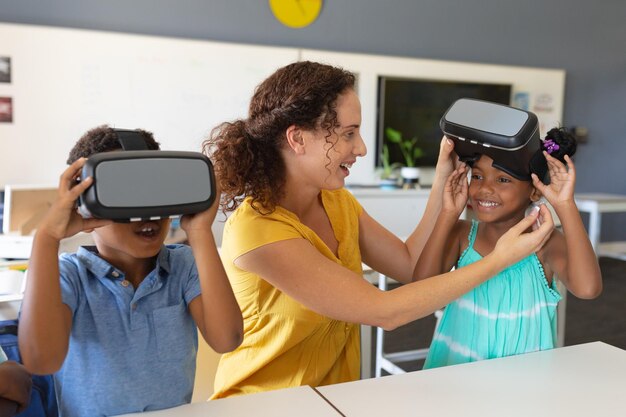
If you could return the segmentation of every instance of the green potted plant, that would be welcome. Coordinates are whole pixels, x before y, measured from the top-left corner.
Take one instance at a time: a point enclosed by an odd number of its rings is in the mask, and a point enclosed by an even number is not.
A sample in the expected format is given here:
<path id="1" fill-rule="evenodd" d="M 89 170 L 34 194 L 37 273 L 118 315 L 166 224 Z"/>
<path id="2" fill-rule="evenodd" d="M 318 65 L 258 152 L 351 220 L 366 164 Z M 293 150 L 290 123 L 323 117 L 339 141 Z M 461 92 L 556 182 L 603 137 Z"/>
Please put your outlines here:
<path id="1" fill-rule="evenodd" d="M 401 175 L 404 179 L 406 183 L 416 183 L 419 177 L 419 169 L 417 165 L 418 160 L 423 156 L 424 152 L 418 145 L 418 138 L 415 136 L 409 139 L 404 138 L 401 132 L 390 127 L 385 128 L 385 135 L 388 141 L 398 145 L 404 159 L 405 165 L 401 170 Z"/>
<path id="2" fill-rule="evenodd" d="M 389 149 L 387 144 L 383 144 L 383 149 L 380 155 L 381 166 L 379 170 L 379 175 L 380 181 L 382 186 L 394 187 L 398 185 L 398 171 L 402 166 L 402 164 L 397 162 L 391 163 L 390 160 Z"/>

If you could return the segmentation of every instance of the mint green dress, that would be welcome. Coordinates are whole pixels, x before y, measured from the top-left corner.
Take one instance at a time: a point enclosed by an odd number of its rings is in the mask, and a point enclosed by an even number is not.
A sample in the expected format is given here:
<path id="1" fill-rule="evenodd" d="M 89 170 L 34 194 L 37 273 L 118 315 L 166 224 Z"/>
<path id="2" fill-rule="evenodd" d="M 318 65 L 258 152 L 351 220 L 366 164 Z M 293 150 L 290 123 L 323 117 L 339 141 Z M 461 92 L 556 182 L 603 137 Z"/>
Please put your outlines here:
<path id="1" fill-rule="evenodd" d="M 447 306 L 437 328 L 425 362 L 424 369 L 501 357 L 554 348 L 556 343 L 556 307 L 561 298 L 554 279 L 549 287 L 542 265 L 535 253 L 504 270 Z M 483 257 L 473 249 L 479 223 L 473 220 L 468 238 L 470 244 L 459 259 L 457 269 L 478 261 Z"/>

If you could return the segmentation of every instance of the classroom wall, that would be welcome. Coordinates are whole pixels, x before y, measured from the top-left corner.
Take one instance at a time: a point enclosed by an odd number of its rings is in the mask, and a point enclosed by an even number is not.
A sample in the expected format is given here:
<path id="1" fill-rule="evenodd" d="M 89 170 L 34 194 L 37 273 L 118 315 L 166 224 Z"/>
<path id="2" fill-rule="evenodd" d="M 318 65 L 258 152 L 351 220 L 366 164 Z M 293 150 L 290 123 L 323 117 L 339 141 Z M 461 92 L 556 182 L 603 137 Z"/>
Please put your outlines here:
<path id="1" fill-rule="evenodd" d="M 12 40 L 0 49 L 0 53 L 10 57 L 12 65 L 12 83 L 0 85 L 0 97 L 5 91 L 14 97 L 14 122 L 0 124 L 0 154 L 21 156 L 6 159 L 0 172 L 0 184 L 45 184 L 57 178 L 64 167 L 68 151 L 84 131 L 103 123 L 120 128 L 142 127 L 152 131 L 164 150 L 181 150 L 198 151 L 210 130 L 222 122 L 246 117 L 249 99 L 255 86 L 279 67 L 299 59 L 325 62 L 341 66 L 355 73 L 363 117 L 361 132 L 369 152 L 354 165 L 346 182 L 352 184 L 375 184 L 378 180 L 375 169 L 378 80 L 379 75 L 408 78 L 506 84 L 512 86 L 512 96 L 523 94 L 539 118 L 540 131 L 544 133 L 562 120 L 565 73 L 561 70 L 400 57 L 230 43 L 34 25 L 0 23 L 0 38 Z M 544 104 L 536 109 L 536 101 Z"/>
<path id="2" fill-rule="evenodd" d="M 0 39 L 11 39 L 5 46 L 0 45 L 0 54 L 11 58 L 11 83 L 0 83 L 0 96 L 7 94 L 13 97 L 13 123 L 0 123 L 0 154 L 13 156 L 3 160 L 0 176 L 0 185 L 29 184 L 54 185 L 65 166 L 69 151 L 81 135 L 89 129 L 105 123 L 113 127 L 133 129 L 139 127 L 152 131 L 163 150 L 200 151 L 202 143 L 213 127 L 221 123 L 246 116 L 249 99 L 254 87 L 278 68 L 298 59 L 298 49 L 150 36 L 112 32 L 60 28 L 36 25 L 10 24 L 0 22 Z"/>
<path id="3" fill-rule="evenodd" d="M 146 0 L 123 1 L 119 0 L 58 0 L 49 3 L 32 0 L 0 0 L 0 21 L 92 29 L 255 44 L 472 62 L 566 69 L 566 85 L 563 124 L 567 126 L 583 126 L 589 129 L 589 143 L 581 146 L 577 156 L 578 192 L 609 192 L 626 194 L 626 165 L 622 160 L 626 152 L 623 136 L 626 129 L 626 56 L 623 51 L 626 40 L 626 2 L 614 0 L 600 2 L 544 0 L 529 0 L 522 2 L 503 2 L 495 0 L 468 0 L 461 2 L 446 0 L 358 0 L 326 1 L 318 20 L 305 29 L 295 30 L 281 26 L 272 16 L 266 1 Z M 604 223 L 603 240 L 626 239 L 626 215 L 610 215 Z"/>

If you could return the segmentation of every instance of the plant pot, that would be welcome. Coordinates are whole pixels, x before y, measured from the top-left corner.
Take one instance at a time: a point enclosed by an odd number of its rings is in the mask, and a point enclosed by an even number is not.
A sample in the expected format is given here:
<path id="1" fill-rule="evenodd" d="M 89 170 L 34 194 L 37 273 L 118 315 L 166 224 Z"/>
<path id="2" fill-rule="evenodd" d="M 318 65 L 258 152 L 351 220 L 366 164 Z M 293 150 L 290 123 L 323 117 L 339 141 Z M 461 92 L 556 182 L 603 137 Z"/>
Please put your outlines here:
<path id="1" fill-rule="evenodd" d="M 380 179 L 379 182 L 379 187 L 382 189 L 395 189 L 399 188 L 399 182 L 398 178 L 386 178 L 384 179 Z"/>
<path id="2" fill-rule="evenodd" d="M 401 174 L 402 178 L 407 179 L 415 179 L 415 180 L 419 179 L 420 171 L 421 170 L 417 167 L 402 167 L 401 170 Z"/>
<path id="3" fill-rule="evenodd" d="M 402 167 L 400 173 L 403 179 L 403 188 L 417 188 L 420 174 L 420 169 L 416 167 Z"/>

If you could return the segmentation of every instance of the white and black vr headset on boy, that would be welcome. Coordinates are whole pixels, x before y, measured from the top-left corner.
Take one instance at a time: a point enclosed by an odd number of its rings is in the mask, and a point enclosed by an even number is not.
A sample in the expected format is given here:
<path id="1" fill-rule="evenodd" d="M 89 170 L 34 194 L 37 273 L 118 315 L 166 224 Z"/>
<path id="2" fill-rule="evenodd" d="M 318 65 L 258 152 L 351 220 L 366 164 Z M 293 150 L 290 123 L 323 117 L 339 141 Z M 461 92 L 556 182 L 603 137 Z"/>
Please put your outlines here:
<path id="1" fill-rule="evenodd" d="M 95 182 L 79 197 L 79 212 L 85 217 L 94 217 L 114 220 L 120 222 L 154 220 L 200 212 L 210 207 L 216 197 L 215 192 L 215 181 L 212 164 L 206 156 L 196 152 L 148 150 L 144 140 L 140 133 L 131 130 L 115 129 L 123 150 L 98 153 L 89 157 L 82 170 L 81 179 L 91 176 Z"/>
<path id="2" fill-rule="evenodd" d="M 483 155 L 489 156 L 493 161 L 493 166 L 509 174 L 518 179 L 527 181 L 531 180 L 531 173 L 535 173 L 542 181 L 547 174 L 547 163 L 542 153 L 537 116 L 532 113 L 508 106 L 474 99 L 462 98 L 453 103 L 443 116 L 440 122 L 440 126 L 445 136 L 453 140 L 455 144 L 455 150 L 460 160 L 471 165 Z"/>

